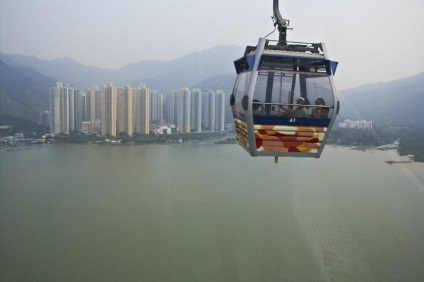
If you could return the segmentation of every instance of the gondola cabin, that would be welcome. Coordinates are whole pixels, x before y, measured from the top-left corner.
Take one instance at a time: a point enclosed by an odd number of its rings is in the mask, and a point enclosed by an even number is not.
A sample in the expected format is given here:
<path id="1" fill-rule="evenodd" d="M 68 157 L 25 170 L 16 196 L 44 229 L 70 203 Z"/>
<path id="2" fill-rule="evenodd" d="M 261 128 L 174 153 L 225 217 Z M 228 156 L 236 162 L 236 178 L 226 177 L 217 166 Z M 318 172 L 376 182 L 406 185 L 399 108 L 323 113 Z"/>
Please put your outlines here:
<path id="1" fill-rule="evenodd" d="M 274 156 L 277 162 L 277 157 L 320 157 L 339 109 L 339 104 L 334 86 L 333 77 L 338 63 L 331 61 L 327 58 L 324 43 L 292 43 L 282 46 L 277 44 L 272 46 L 271 41 L 261 37 L 256 47 L 248 46 L 243 57 L 234 62 L 237 74 L 235 85 L 230 99 L 239 143 L 251 156 Z"/>

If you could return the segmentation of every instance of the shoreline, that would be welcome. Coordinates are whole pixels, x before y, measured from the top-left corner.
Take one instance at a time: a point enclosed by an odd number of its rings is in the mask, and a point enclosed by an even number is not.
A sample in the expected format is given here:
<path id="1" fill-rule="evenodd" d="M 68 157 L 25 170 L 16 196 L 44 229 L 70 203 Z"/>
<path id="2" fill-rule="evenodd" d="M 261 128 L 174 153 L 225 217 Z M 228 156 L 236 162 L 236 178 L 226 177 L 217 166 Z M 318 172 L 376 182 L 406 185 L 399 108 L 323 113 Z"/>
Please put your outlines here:
<path id="1" fill-rule="evenodd" d="M 380 152 L 393 152 L 397 155 L 392 156 L 389 160 L 383 161 L 387 164 L 401 164 L 414 163 L 423 164 L 424 166 L 424 162 L 422 162 L 414 160 L 414 156 L 412 155 L 403 155 L 405 156 L 400 155 L 396 148 L 388 149 L 380 149 L 379 150 L 377 146 L 359 146 L 345 145 L 329 144 L 325 146 L 329 146 L 340 147 L 346 148 L 350 148 L 351 150 L 364 152 L 368 151 L 373 152 L 371 151 Z"/>
<path id="2" fill-rule="evenodd" d="M 191 140 L 179 142 L 138 143 L 133 142 L 123 143 L 88 142 L 84 143 L 57 142 L 38 144 L 35 147 L 39 145 L 47 146 L 54 145 L 70 145 L 78 147 L 85 147 L 83 146 L 92 147 L 115 146 L 123 147 L 142 146 L 142 147 L 149 146 L 177 145 L 188 144 L 200 143 L 205 142 L 212 142 L 216 145 L 231 145 L 238 144 L 237 140 L 234 140 L 230 137 L 220 136 L 222 137 L 203 139 L 205 140 Z M 364 146 L 348 145 L 328 144 L 325 146 L 339 147 L 362 152 L 371 151 L 386 152 L 395 151 L 396 155 L 388 160 L 384 161 L 385 163 L 390 165 L 397 164 L 402 164 L 415 163 L 424 164 L 424 162 L 417 161 L 413 160 L 414 156 L 412 155 L 401 156 L 395 148 L 388 150 L 381 150 L 374 146 Z M 29 150 L 34 148 L 34 144 L 24 144 L 16 147 L 6 146 L 1 146 L 0 149 L 1 152 L 8 152 Z"/>

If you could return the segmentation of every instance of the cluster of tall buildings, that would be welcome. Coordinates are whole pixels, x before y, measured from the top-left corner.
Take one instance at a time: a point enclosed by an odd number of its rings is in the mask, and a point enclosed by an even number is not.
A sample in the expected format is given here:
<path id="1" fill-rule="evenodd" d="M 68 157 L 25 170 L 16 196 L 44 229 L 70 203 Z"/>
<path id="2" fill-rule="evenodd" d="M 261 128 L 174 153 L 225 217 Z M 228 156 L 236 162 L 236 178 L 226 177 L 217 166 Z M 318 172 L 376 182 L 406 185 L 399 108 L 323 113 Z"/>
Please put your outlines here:
<path id="1" fill-rule="evenodd" d="M 116 87 L 110 82 L 105 83 L 103 87 L 99 90 L 96 85 L 89 89 L 83 90 L 79 90 L 72 86 L 61 82 L 57 82 L 56 86 L 50 88 L 51 126 L 51 132 L 55 134 L 64 133 L 68 134 L 75 130 L 81 130 L 85 133 L 92 133 L 104 135 L 117 136 L 118 133 L 124 132 L 131 135 L 135 132 L 142 134 L 149 134 L 149 89 L 143 84 L 136 88 L 131 88 L 127 83 L 122 87 Z"/>
<path id="2" fill-rule="evenodd" d="M 128 83 L 121 87 L 116 87 L 110 82 L 105 83 L 100 90 L 95 85 L 88 89 L 79 90 L 72 86 L 58 81 L 55 87 L 50 87 L 50 118 L 51 132 L 55 134 L 64 133 L 68 134 L 78 129 L 87 134 L 97 134 L 115 136 L 121 133 L 126 133 L 130 136 L 135 133 L 148 134 L 152 125 L 163 125 L 172 126 L 179 132 L 223 131 L 225 116 L 225 94 L 221 91 L 208 90 L 203 93 L 198 89 L 183 88 L 172 91 L 165 96 L 155 89 L 151 91 L 144 83 L 133 89 Z"/>
<path id="3" fill-rule="evenodd" d="M 166 114 L 165 119 L 171 124 L 175 125 L 178 132 L 191 132 L 214 131 L 224 131 L 225 127 L 225 93 L 219 90 L 215 91 L 209 90 L 202 92 L 198 89 L 181 88 L 180 90 L 171 91 L 167 97 L 166 101 L 165 110 Z"/>

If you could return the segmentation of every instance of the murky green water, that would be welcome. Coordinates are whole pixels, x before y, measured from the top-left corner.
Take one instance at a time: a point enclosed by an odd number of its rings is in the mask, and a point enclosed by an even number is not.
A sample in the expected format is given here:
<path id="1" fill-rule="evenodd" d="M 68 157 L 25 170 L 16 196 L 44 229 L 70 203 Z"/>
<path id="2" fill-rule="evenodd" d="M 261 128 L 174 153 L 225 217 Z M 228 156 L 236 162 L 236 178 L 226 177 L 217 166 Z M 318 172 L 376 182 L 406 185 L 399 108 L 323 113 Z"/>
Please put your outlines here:
<path id="1" fill-rule="evenodd" d="M 212 143 L 121 147 L 107 146 L 46 145 L 13 152 L 1 151 L 0 182 L 1 186 L 0 281 L 424 281 L 424 164 L 388 164 L 383 161 L 399 158 L 391 151 L 355 151 L 339 147 L 327 147 L 321 159 L 280 159 L 279 164 L 274 164 L 272 158 L 252 158 L 236 145 L 216 145 Z"/>

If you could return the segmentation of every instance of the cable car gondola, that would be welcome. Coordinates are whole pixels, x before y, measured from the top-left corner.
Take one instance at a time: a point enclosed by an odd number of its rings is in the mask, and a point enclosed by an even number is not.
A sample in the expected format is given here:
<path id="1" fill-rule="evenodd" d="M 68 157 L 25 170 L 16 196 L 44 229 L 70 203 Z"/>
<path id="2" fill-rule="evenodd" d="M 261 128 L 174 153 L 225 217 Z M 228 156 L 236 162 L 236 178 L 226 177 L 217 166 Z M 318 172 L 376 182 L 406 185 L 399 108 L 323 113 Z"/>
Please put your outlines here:
<path id="1" fill-rule="evenodd" d="M 324 43 L 286 42 L 286 34 L 289 22 L 281 17 L 278 7 L 278 0 L 274 0 L 274 20 L 279 32 L 279 39 L 275 41 L 260 37 L 257 46 L 247 46 L 243 57 L 234 62 L 237 77 L 230 100 L 239 144 L 252 156 L 274 156 L 277 163 L 279 157 L 320 157 L 339 110 L 339 103 L 334 85 L 333 78 L 338 62 L 329 60 Z"/>

